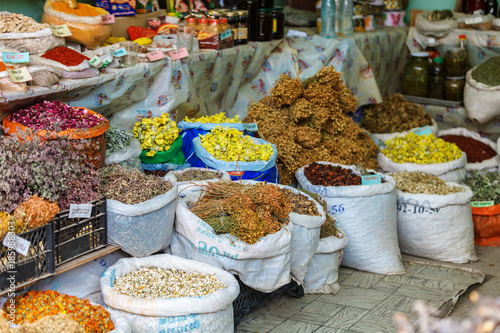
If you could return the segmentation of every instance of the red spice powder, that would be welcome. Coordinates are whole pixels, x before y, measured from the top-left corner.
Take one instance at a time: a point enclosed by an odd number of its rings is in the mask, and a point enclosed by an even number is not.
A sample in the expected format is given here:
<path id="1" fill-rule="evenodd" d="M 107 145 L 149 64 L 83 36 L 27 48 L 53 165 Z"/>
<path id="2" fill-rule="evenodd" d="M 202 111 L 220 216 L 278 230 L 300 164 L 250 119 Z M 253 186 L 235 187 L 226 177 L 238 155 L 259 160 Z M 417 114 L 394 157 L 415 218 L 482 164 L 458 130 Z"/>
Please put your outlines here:
<path id="1" fill-rule="evenodd" d="M 492 158 L 498 154 L 488 145 L 475 139 L 463 136 L 457 135 L 444 135 L 444 136 L 439 137 L 445 141 L 456 144 L 459 148 L 461 150 L 467 154 L 467 163 L 478 163 L 488 159 Z"/>
<path id="2" fill-rule="evenodd" d="M 340 186 L 357 185 L 361 185 L 361 177 L 352 172 L 350 169 L 346 169 L 339 166 L 325 165 L 316 163 L 312 163 L 304 169 L 304 173 L 306 177 L 313 185 L 332 186 Z"/>
<path id="3" fill-rule="evenodd" d="M 89 60 L 89 58 L 83 55 L 78 52 L 66 47 L 57 47 L 53 49 L 48 51 L 42 55 L 42 57 L 59 62 L 66 66 L 76 66 L 80 64 L 85 60 Z"/>

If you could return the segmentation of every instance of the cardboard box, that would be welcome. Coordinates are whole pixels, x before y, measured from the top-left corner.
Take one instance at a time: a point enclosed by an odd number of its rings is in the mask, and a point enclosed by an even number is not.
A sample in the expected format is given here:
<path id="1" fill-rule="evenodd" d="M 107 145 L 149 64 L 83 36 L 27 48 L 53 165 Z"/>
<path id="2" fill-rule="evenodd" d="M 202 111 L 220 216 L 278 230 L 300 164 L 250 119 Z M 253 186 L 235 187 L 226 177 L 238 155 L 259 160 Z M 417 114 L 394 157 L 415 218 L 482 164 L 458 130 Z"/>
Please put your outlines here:
<path id="1" fill-rule="evenodd" d="M 147 26 L 148 18 L 163 16 L 166 16 L 167 14 L 166 10 L 162 9 L 161 10 L 154 12 L 143 14 L 138 14 L 134 16 L 120 17 L 115 17 L 115 23 L 111 25 L 112 27 L 112 37 L 122 37 L 129 38 L 127 30 L 128 26 L 137 26 L 146 28 Z"/>

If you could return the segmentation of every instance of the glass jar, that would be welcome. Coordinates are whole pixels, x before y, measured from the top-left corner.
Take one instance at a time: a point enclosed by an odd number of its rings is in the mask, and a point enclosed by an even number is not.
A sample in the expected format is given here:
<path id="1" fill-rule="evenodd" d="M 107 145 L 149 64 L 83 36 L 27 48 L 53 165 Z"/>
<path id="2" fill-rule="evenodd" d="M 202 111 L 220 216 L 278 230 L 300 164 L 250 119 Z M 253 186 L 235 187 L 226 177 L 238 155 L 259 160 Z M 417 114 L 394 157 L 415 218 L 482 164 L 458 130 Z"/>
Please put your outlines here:
<path id="1" fill-rule="evenodd" d="M 263 8 L 267 9 L 271 9 L 271 11 L 274 7 L 274 0 L 259 0 L 259 9 L 263 9 Z"/>
<path id="2" fill-rule="evenodd" d="M 258 0 L 247 0 L 246 4 L 246 8 L 248 11 L 248 40 L 251 41 L 257 41 L 257 37 L 259 28 L 259 4 Z M 272 35 L 272 30 L 271 33 Z"/>
<path id="3" fill-rule="evenodd" d="M 238 44 L 238 13 L 232 11 L 230 12 L 225 13 L 225 17 L 227 18 L 230 29 L 231 29 L 234 41 L 234 45 L 237 46 Z"/>
<path id="4" fill-rule="evenodd" d="M 464 48 L 454 48 L 447 51 L 444 58 L 445 64 L 446 75 L 452 77 L 456 77 L 465 75 L 465 74 L 469 68 L 469 62 L 467 52 Z"/>
<path id="5" fill-rule="evenodd" d="M 432 75 L 436 76 L 436 75 L 445 77 L 444 76 L 444 73 L 443 58 L 440 57 L 434 58 L 432 66 L 431 65 L 430 75 Z"/>
<path id="6" fill-rule="evenodd" d="M 457 77 L 446 77 L 445 82 L 444 94 L 444 98 L 447 100 L 454 101 L 463 101 L 463 96 L 465 84 L 465 78 L 464 76 L 461 76 Z"/>
<path id="7" fill-rule="evenodd" d="M 195 29 L 197 29 L 198 23 L 198 19 L 194 18 L 187 18 L 186 21 L 185 27 L 189 27 Z"/>
<path id="8" fill-rule="evenodd" d="M 273 33 L 273 23 L 272 10 L 267 8 L 261 8 L 259 9 L 258 20 L 258 33 L 257 40 L 260 41 L 272 41 Z"/>
<path id="9" fill-rule="evenodd" d="M 428 95 L 429 72 L 428 53 L 424 52 L 417 52 L 411 54 L 411 58 L 410 62 L 406 65 L 404 73 L 403 84 L 403 94 L 408 95 L 422 97 L 427 97 Z"/>
<path id="10" fill-rule="evenodd" d="M 430 77 L 429 84 L 428 92 L 429 92 L 428 96 L 429 98 L 438 99 L 443 99 L 444 95 L 444 76 L 435 75 Z"/>
<path id="11" fill-rule="evenodd" d="M 284 35 L 284 22 L 285 18 L 284 13 L 284 8 L 280 6 L 275 6 L 272 12 L 273 22 L 273 39 L 283 39 Z"/>
<path id="12" fill-rule="evenodd" d="M 207 31 L 209 26 L 209 19 L 205 18 L 203 18 L 198 20 L 198 24 L 196 28 L 196 30 L 203 31 Z"/>
<path id="13" fill-rule="evenodd" d="M 224 30 L 219 19 L 210 19 L 209 22 L 210 24 L 207 30 L 207 32 L 212 33 L 218 35 L 225 31 Z"/>
<path id="14" fill-rule="evenodd" d="M 248 43 L 248 25 L 249 27 L 248 18 L 248 11 L 246 10 L 241 10 L 237 12 L 238 14 L 238 22 L 239 20 L 238 27 L 238 45 L 243 45 Z"/>
<path id="15" fill-rule="evenodd" d="M 435 38 L 429 38 L 427 42 L 427 46 L 424 51 L 428 53 L 429 53 L 429 60 L 431 64 L 433 63 L 433 59 L 441 56 L 437 48 L 438 44 Z"/>

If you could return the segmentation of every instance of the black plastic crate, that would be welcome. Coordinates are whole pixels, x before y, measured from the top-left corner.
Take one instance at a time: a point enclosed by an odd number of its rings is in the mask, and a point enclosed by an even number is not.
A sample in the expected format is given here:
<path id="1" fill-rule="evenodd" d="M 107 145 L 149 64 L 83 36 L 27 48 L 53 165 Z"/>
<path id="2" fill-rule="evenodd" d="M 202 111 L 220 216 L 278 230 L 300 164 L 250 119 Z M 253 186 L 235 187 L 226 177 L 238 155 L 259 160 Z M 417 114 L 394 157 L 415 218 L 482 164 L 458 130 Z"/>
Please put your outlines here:
<path id="1" fill-rule="evenodd" d="M 234 324 L 235 329 L 247 312 L 269 301 L 273 298 L 286 293 L 297 298 L 304 297 L 304 291 L 303 287 L 292 280 L 291 282 L 270 293 L 264 293 L 251 288 L 243 283 L 238 276 L 235 275 L 240 287 L 240 292 L 237 298 L 233 302 Z"/>
<path id="2" fill-rule="evenodd" d="M 91 202 L 92 206 L 91 218 L 69 218 L 69 210 L 63 211 L 57 214 L 53 220 L 55 244 L 55 265 L 59 266 L 73 259 L 102 248 L 107 245 L 107 226 L 106 203 L 106 198 L 102 197 L 101 199 Z"/>
<path id="3" fill-rule="evenodd" d="M 16 235 L 30 242 L 30 246 L 26 256 L 15 252 L 15 261 L 9 262 L 8 256 L 9 248 L 0 245 L 0 292 L 4 292 L 10 288 L 11 280 L 6 280 L 14 275 L 15 278 L 14 283 L 16 287 L 24 286 L 39 279 L 53 275 L 55 270 L 54 251 L 53 226 L 51 222 L 47 225 Z"/>

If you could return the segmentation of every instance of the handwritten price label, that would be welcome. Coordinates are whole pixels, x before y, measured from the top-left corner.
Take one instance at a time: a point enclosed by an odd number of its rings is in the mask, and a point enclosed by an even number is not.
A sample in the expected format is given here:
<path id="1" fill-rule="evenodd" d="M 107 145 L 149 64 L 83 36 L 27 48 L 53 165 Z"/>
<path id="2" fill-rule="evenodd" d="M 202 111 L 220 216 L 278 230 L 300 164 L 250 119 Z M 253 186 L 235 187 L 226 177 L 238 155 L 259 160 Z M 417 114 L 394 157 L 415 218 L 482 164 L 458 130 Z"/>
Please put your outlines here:
<path id="1" fill-rule="evenodd" d="M 72 34 L 67 25 L 63 24 L 63 25 L 56 26 L 52 26 L 50 27 L 54 35 L 58 36 L 59 37 L 64 37 L 71 36 Z"/>
<path id="2" fill-rule="evenodd" d="M 173 61 L 174 60 L 178 60 L 189 56 L 189 54 L 186 48 L 182 48 L 180 49 L 175 51 L 169 52 L 169 54 Z"/>
<path id="3" fill-rule="evenodd" d="M 2 244 L 6 247 L 9 248 L 9 247 L 13 248 L 19 253 L 25 256 L 26 256 L 31 245 L 32 244 L 28 241 L 18 236 L 11 232 L 10 231 L 4 239 Z"/>
<path id="4" fill-rule="evenodd" d="M 221 34 L 221 39 L 223 40 L 229 38 L 232 34 L 231 30 L 227 30 L 222 33 Z"/>
<path id="5" fill-rule="evenodd" d="M 429 125 L 423 127 L 417 128 L 411 131 L 420 136 L 431 134 L 433 134 L 432 133 L 431 129 Z"/>
<path id="6" fill-rule="evenodd" d="M 382 181 L 381 175 L 366 175 L 361 177 L 362 183 L 362 185 L 372 185 L 381 184 L 381 179 Z"/>
<path id="7" fill-rule="evenodd" d="M 103 15 L 102 18 L 102 24 L 106 25 L 107 24 L 111 24 L 115 23 L 115 18 L 114 14 L 110 14 L 112 15 Z"/>
<path id="8" fill-rule="evenodd" d="M 28 71 L 26 66 L 18 69 L 7 69 L 8 73 L 11 78 L 13 82 L 18 83 L 25 82 L 29 81 L 33 79 L 29 72 Z"/>
<path id="9" fill-rule="evenodd" d="M 122 47 L 116 50 L 112 51 L 114 57 L 121 57 L 127 55 L 128 53 L 124 47 Z"/>
<path id="10" fill-rule="evenodd" d="M 165 57 L 164 53 L 160 50 L 157 50 L 146 54 L 150 61 L 155 61 L 160 60 L 165 58 Z"/>
<path id="11" fill-rule="evenodd" d="M 465 23 L 468 25 L 470 24 L 474 24 L 481 23 L 482 22 L 482 18 L 480 17 L 474 17 L 476 18 L 471 18 L 465 19 Z"/>
<path id="12" fill-rule="evenodd" d="M 95 67 L 99 66 L 102 62 L 102 61 L 98 56 L 94 56 L 89 62 L 91 66 Z"/>
<path id="13" fill-rule="evenodd" d="M 4 52 L 2 55 L 3 61 L 5 63 L 26 63 L 30 61 L 29 52 L 13 53 L 8 53 Z"/>
<path id="14" fill-rule="evenodd" d="M 494 201 L 472 201 L 471 203 L 472 207 L 480 208 L 484 208 L 489 207 L 494 205 Z"/>
<path id="15" fill-rule="evenodd" d="M 90 218 L 92 210 L 92 204 L 70 204 L 70 208 L 68 218 Z"/>

